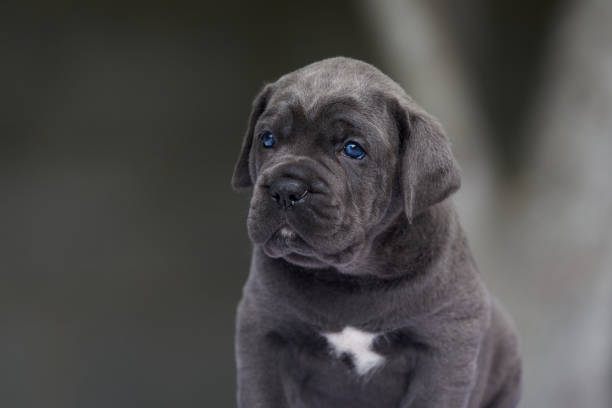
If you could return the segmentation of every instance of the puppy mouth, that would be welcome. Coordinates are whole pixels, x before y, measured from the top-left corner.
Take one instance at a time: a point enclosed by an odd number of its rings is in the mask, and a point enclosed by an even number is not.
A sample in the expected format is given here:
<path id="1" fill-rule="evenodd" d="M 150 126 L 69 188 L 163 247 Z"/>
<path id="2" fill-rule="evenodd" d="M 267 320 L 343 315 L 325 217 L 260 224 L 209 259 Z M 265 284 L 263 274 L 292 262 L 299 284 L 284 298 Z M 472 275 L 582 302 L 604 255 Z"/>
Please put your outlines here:
<path id="1" fill-rule="evenodd" d="M 297 253 L 301 255 L 309 256 L 313 255 L 313 250 L 297 233 L 294 228 L 293 228 L 287 224 L 283 224 L 277 229 L 263 245 L 264 252 L 269 256 L 274 258 L 283 257 L 291 253 Z"/>
<path id="2" fill-rule="evenodd" d="M 343 222 L 343 210 L 340 198 L 330 194 L 319 194 L 311 191 L 309 201 L 297 203 L 291 208 L 280 210 L 270 198 L 268 189 L 264 188 L 261 180 L 252 197 L 247 222 L 247 226 L 250 238 L 253 243 L 260 247 L 264 254 L 271 258 L 282 258 L 291 263 L 306 267 L 323 267 L 331 265 L 343 265 L 351 262 L 356 253 L 355 249 L 360 236 L 351 222 Z"/>

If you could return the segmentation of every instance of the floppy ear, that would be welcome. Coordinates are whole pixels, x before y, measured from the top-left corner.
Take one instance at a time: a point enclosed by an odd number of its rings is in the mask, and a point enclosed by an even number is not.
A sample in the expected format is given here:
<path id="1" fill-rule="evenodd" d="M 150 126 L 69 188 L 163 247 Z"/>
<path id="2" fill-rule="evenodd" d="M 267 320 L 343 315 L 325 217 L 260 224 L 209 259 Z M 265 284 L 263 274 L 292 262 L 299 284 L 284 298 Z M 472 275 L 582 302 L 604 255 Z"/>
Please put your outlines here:
<path id="1" fill-rule="evenodd" d="M 407 100 L 401 103 L 398 115 L 401 145 L 400 174 L 400 181 L 403 194 L 406 215 L 409 221 L 431 206 L 442 201 L 460 188 L 460 170 L 451 152 L 449 142 L 439 122 L 411 101 Z"/>
<path id="2" fill-rule="evenodd" d="M 244 137 L 240 154 L 235 166 L 231 184 L 234 189 L 245 189 L 253 186 L 254 176 L 254 168 L 252 170 L 249 158 L 252 145 L 254 128 L 257 121 L 265 109 L 270 96 L 272 92 L 272 88 L 271 84 L 267 84 L 254 99 L 250 116 L 248 122 L 248 126 Z"/>

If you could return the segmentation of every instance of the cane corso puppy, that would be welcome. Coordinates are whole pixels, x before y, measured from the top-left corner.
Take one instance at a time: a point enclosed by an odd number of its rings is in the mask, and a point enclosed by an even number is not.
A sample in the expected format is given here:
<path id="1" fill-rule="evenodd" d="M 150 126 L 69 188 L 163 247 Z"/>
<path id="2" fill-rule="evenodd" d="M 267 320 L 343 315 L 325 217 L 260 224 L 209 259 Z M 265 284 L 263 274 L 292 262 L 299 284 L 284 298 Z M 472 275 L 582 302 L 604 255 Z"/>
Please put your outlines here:
<path id="1" fill-rule="evenodd" d="M 460 174 L 440 124 L 416 104 L 397 84 L 370 64 L 347 58 L 331 58 L 308 65 L 265 86 L 256 98 L 232 181 L 236 189 L 253 188 L 247 223 L 254 250 L 250 271 L 238 309 L 236 342 L 239 408 L 321 407 L 346 408 L 376 407 L 482 408 L 510 408 L 519 403 L 521 368 L 515 333 L 508 319 L 483 286 L 449 196 L 460 187 Z"/>

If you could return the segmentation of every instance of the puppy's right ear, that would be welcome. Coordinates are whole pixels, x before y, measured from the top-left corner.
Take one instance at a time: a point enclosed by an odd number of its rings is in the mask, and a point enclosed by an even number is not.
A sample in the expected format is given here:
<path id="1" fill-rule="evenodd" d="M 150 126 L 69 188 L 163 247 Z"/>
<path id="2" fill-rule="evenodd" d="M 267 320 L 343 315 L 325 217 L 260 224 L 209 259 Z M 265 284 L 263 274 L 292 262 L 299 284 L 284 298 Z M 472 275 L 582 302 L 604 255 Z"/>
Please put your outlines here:
<path id="1" fill-rule="evenodd" d="M 253 134 L 255 125 L 261 115 L 265 110 L 268 102 L 272 93 L 272 84 L 266 84 L 255 98 L 253 102 L 252 108 L 238 161 L 235 165 L 231 183 L 233 188 L 237 190 L 252 187 L 255 179 L 255 172 L 254 165 L 249 158 L 253 140 Z"/>

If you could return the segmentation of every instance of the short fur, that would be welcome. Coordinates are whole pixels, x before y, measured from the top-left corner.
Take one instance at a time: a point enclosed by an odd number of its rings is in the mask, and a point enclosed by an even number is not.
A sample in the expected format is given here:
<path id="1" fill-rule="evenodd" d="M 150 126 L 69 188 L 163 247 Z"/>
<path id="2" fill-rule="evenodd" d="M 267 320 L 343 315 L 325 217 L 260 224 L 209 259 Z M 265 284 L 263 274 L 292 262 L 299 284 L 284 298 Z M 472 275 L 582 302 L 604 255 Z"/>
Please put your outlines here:
<path id="1" fill-rule="evenodd" d="M 520 392 L 521 367 L 514 328 L 483 286 L 449 196 L 459 188 L 460 174 L 440 124 L 414 103 L 396 83 L 368 63 L 341 57 L 320 61 L 286 75 L 266 86 L 256 98 L 232 182 L 235 189 L 254 187 L 247 224 L 254 247 L 251 269 L 238 310 L 236 346 L 239 408 L 320 407 L 348 407 L 509 408 L 517 406 Z M 341 332 L 347 325 L 369 333 L 380 333 L 373 345 L 374 351 L 384 357 L 385 364 L 365 376 L 356 373 L 349 357 L 337 358 L 322 333 Z M 270 195 L 270 186 L 281 177 L 302 182 L 309 188 L 305 199 L 288 208 L 280 208 Z M 368 152 L 362 160 L 350 159 L 341 150 L 348 140 L 357 142 Z M 259 135 L 268 130 L 277 138 L 273 148 L 263 148 Z"/>

